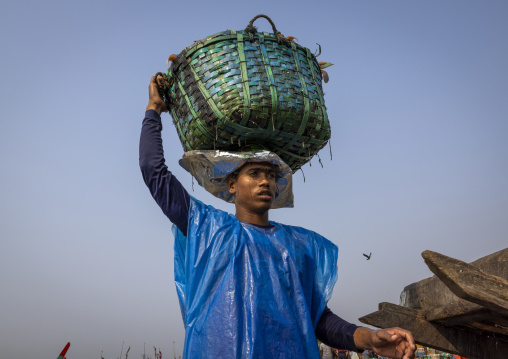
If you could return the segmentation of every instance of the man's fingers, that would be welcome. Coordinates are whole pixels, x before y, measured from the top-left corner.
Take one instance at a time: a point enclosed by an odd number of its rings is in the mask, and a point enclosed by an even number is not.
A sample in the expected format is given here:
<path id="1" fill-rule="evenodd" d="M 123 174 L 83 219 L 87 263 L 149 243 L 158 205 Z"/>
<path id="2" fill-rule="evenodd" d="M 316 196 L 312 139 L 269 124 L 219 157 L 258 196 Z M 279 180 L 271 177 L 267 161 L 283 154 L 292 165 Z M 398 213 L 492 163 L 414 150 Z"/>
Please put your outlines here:
<path id="1" fill-rule="evenodd" d="M 382 330 L 377 330 L 372 333 L 372 342 L 375 351 L 394 358 L 407 359 L 413 358 L 414 351 L 416 347 L 411 333 L 400 328 L 395 327 Z"/>
<path id="2" fill-rule="evenodd" d="M 157 84 L 157 76 L 152 76 L 150 81 L 149 88 L 149 101 L 147 106 L 147 110 L 151 109 L 156 110 L 159 114 L 162 112 L 168 112 L 168 109 L 161 96 L 159 93 L 159 87 Z"/>
<path id="3" fill-rule="evenodd" d="M 397 334 L 392 332 L 388 330 L 378 330 L 376 333 L 379 339 L 391 342 L 393 342 L 400 338 L 399 337 Z"/>
<path id="4" fill-rule="evenodd" d="M 399 335 L 400 337 L 404 339 L 413 347 L 415 346 L 415 344 L 414 339 L 412 335 L 409 331 L 398 328 L 393 328 L 393 334 Z"/>
<path id="5" fill-rule="evenodd" d="M 393 335 L 397 336 L 403 345 L 404 348 L 402 352 L 403 356 L 403 359 L 409 359 L 413 358 L 414 352 L 416 350 L 416 346 L 412 335 L 409 331 L 398 328 L 391 328 L 386 330 Z"/>
<path id="6" fill-rule="evenodd" d="M 157 75 L 152 77 L 152 81 L 155 85 L 159 87 L 163 85 L 161 83 L 162 79 L 161 76 L 157 74 Z"/>
<path id="7" fill-rule="evenodd" d="M 149 95 L 152 96 L 155 94 L 153 93 L 157 91 L 157 85 L 155 81 L 155 77 L 153 75 L 152 77 L 149 86 Z"/>

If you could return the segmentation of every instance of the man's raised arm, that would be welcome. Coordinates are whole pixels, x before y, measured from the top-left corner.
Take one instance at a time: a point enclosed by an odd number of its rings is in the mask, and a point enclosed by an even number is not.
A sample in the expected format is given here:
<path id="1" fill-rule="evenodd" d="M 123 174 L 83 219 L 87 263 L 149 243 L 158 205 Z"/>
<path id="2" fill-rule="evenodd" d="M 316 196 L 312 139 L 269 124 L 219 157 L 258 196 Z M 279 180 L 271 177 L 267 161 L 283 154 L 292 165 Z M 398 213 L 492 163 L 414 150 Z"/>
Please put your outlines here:
<path id="1" fill-rule="evenodd" d="M 143 178 L 153 197 L 167 217 L 186 235 L 187 229 L 188 212 L 190 199 L 189 194 L 181 184 L 168 169 L 165 163 L 162 140 L 161 136 L 162 126 L 160 114 L 167 111 L 167 107 L 158 92 L 158 88 L 153 76 L 149 86 L 149 100 L 142 126 L 139 149 L 139 162 Z"/>

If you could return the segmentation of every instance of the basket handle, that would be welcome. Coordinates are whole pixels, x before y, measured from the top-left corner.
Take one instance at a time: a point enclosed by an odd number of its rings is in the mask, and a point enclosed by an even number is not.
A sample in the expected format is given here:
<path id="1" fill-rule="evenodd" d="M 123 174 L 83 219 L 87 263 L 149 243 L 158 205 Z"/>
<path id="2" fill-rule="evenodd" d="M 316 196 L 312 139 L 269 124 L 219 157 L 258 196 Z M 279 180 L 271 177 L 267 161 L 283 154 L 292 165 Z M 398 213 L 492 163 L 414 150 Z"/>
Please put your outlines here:
<path id="1" fill-rule="evenodd" d="M 272 27 L 275 36 L 279 45 L 284 45 L 289 46 L 289 40 L 286 39 L 283 34 L 278 31 L 273 21 L 266 15 L 261 14 L 256 16 L 249 22 L 249 23 L 245 29 L 245 32 L 249 34 L 250 40 L 252 41 L 254 40 L 253 35 L 257 33 L 257 29 L 253 24 L 257 19 L 262 17 L 269 21 Z"/>

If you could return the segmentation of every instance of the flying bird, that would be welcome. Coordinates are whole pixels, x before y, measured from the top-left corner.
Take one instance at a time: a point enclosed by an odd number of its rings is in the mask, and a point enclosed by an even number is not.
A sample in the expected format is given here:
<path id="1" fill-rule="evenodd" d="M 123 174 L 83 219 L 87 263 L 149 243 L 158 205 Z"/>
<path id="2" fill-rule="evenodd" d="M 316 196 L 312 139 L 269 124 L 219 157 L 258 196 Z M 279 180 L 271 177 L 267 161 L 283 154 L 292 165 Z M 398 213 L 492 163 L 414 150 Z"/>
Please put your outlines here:
<path id="1" fill-rule="evenodd" d="M 366 260 L 370 260 L 371 256 L 372 253 L 371 253 L 368 255 L 367 256 L 364 252 L 363 255 L 364 256 L 368 259 Z"/>

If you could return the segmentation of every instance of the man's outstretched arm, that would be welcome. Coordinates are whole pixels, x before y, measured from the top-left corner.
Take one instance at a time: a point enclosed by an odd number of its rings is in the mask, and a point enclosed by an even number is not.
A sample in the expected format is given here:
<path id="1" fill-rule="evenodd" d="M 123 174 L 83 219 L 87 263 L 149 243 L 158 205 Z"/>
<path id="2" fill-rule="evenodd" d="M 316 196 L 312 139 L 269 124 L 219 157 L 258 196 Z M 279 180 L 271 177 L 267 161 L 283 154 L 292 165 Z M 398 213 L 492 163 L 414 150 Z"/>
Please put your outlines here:
<path id="1" fill-rule="evenodd" d="M 187 233 L 187 225 L 190 197 L 187 191 L 168 169 L 165 163 L 162 140 L 161 136 L 162 126 L 160 114 L 167 111 L 166 105 L 160 97 L 155 79 L 152 77 L 149 87 L 149 100 L 142 126 L 139 150 L 139 162 L 143 178 L 153 197 L 166 215 L 180 230 L 185 236 Z"/>
<path id="2" fill-rule="evenodd" d="M 408 331 L 398 328 L 392 328 L 381 330 L 373 330 L 363 327 L 359 327 L 354 324 L 350 323 L 339 317 L 326 307 L 319 321 L 315 331 L 316 337 L 321 341 L 330 347 L 360 352 L 366 349 L 373 350 L 376 354 L 390 357 L 396 359 L 406 359 L 413 358 L 416 348 L 412 334 Z"/>

